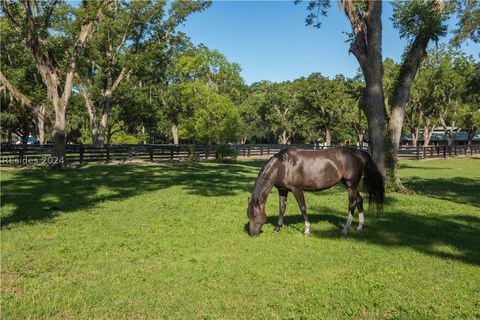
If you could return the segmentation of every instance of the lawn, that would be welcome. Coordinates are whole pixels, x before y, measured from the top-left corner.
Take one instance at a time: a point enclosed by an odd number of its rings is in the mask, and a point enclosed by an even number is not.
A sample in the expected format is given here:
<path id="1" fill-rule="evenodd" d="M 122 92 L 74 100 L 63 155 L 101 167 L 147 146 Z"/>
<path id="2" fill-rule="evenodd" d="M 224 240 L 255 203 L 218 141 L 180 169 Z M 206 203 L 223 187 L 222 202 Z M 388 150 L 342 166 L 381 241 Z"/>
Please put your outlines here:
<path id="1" fill-rule="evenodd" d="M 402 161 L 401 174 L 407 186 L 415 190 L 414 194 L 388 194 L 384 213 L 379 215 L 366 211 L 366 224 L 362 233 L 351 232 L 346 238 L 339 235 L 347 212 L 347 193 L 341 186 L 321 192 L 305 194 L 312 225 L 310 238 L 303 236 L 303 220 L 293 198 L 289 196 L 284 229 L 277 235 L 272 233 L 278 214 L 278 197 L 274 191 L 267 204 L 268 221 L 260 237 L 251 239 L 245 231 L 247 200 L 262 161 L 251 161 L 232 164 L 190 163 L 143 165 L 92 165 L 55 172 L 43 169 L 1 171 L 2 228 L 1 235 L 1 311 L 3 319 L 218 319 L 480 319 L 480 159 L 467 158 L 426 161 Z"/>

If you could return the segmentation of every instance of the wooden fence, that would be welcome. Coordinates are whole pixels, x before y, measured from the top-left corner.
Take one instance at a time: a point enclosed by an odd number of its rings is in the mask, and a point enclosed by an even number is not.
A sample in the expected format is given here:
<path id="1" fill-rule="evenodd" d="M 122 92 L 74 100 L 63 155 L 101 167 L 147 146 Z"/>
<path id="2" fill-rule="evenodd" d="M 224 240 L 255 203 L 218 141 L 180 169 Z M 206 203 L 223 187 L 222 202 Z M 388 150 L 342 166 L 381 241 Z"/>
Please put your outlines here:
<path id="1" fill-rule="evenodd" d="M 106 145 L 102 147 L 95 147 L 91 145 L 66 145 L 66 162 L 78 162 L 82 163 L 91 162 L 126 161 L 136 160 L 155 161 L 205 161 L 227 157 L 233 153 L 239 157 L 267 157 L 273 155 L 286 147 L 293 146 L 305 149 L 322 149 L 330 147 L 316 144 L 299 144 L 293 145 L 271 144 L 246 144 L 226 145 L 218 148 L 196 145 L 144 144 L 146 145 Z M 4 144 L 0 146 L 1 155 L 0 164 L 51 164 L 56 160 L 51 157 L 54 145 L 18 145 Z M 398 155 L 401 158 L 419 159 L 434 158 L 443 158 L 464 155 L 471 155 L 480 154 L 480 145 L 469 146 L 465 145 L 454 145 L 450 146 L 408 147 L 400 147 Z"/>

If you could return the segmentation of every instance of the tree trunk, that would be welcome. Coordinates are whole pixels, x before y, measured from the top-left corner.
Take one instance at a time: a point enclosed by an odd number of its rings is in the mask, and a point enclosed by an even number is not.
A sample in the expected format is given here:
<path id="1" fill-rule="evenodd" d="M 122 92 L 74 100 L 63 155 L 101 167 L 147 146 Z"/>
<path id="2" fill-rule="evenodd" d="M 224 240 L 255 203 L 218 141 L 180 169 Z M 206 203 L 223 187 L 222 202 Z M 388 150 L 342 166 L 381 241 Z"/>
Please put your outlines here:
<path id="1" fill-rule="evenodd" d="M 424 132 L 423 134 L 424 138 L 424 142 L 423 147 L 429 146 L 431 138 L 433 134 L 433 132 L 436 126 L 436 121 L 431 127 L 430 124 L 430 119 L 426 118 L 424 121 Z"/>
<path id="2" fill-rule="evenodd" d="M 29 134 L 28 130 L 23 130 L 23 132 L 21 136 L 22 140 L 22 144 L 24 147 L 28 145 L 28 142 Z"/>
<path id="3" fill-rule="evenodd" d="M 171 131 L 173 140 L 173 144 L 178 145 L 179 143 L 178 128 L 178 124 L 174 123 L 172 123 L 171 127 Z"/>
<path id="4" fill-rule="evenodd" d="M 66 128 L 66 100 L 60 96 L 58 91 L 59 85 L 56 74 L 53 74 L 45 70 L 49 68 L 46 66 L 39 66 L 39 70 L 43 71 L 39 73 L 46 75 L 44 81 L 47 87 L 48 96 L 52 102 L 55 112 L 55 121 L 53 133 L 53 139 L 54 145 L 52 157 L 59 167 L 61 164 L 65 159 Z"/>
<path id="5" fill-rule="evenodd" d="M 413 147 L 417 147 L 418 143 L 419 133 L 419 127 L 415 127 L 415 129 L 413 130 L 411 134 L 412 134 L 412 145 Z"/>
<path id="6" fill-rule="evenodd" d="M 367 116 L 369 139 L 369 146 L 372 156 L 376 163 L 381 173 L 385 176 L 386 173 L 385 168 L 385 111 L 383 103 L 383 92 L 381 84 L 374 86 L 370 85 L 370 89 L 374 92 L 366 95 L 364 109 Z"/>
<path id="7" fill-rule="evenodd" d="M 447 141 L 448 146 L 454 145 L 453 144 L 456 138 L 456 133 L 454 130 L 455 125 L 455 121 L 452 122 L 450 127 L 449 129 L 443 117 L 441 117 L 440 120 L 440 122 L 444 130 Z"/>
<path id="8" fill-rule="evenodd" d="M 400 190 L 405 190 L 398 174 L 398 152 L 406 106 L 409 100 L 410 96 L 411 87 L 419 67 L 427 55 L 426 49 L 430 40 L 430 36 L 426 36 L 424 33 L 420 32 L 410 46 L 402 63 L 398 77 L 396 81 L 392 102 L 392 109 L 389 124 L 389 130 L 390 136 L 387 144 L 386 161 L 387 169 L 389 178 L 393 181 L 396 188 Z M 444 7 L 443 1 L 437 1 L 437 8 L 439 15 Z"/>
<path id="9" fill-rule="evenodd" d="M 359 132 L 358 135 L 358 144 L 361 148 L 364 144 L 364 132 L 362 131 L 363 132 Z"/>
<path id="10" fill-rule="evenodd" d="M 364 143 L 365 131 L 361 124 L 362 117 L 362 113 L 361 106 L 359 106 L 358 113 L 358 121 L 357 128 L 358 144 L 361 148 L 362 147 Z"/>
<path id="11" fill-rule="evenodd" d="M 454 132 L 451 130 L 449 130 L 447 137 L 447 142 L 449 146 L 453 145 L 455 140 L 456 140 L 456 132 Z"/>
<path id="12" fill-rule="evenodd" d="M 44 127 L 45 123 L 45 113 L 46 109 L 44 104 L 40 104 L 37 109 L 36 116 L 37 114 L 36 120 L 38 135 L 38 139 L 40 144 L 45 144 L 45 131 Z"/>
<path id="13" fill-rule="evenodd" d="M 103 146 L 105 142 L 105 135 L 111 109 L 111 102 L 112 94 L 109 88 L 107 91 L 104 98 L 104 108 L 101 120 L 100 121 L 98 132 L 98 138 L 97 142 L 99 146 Z"/>
<path id="14" fill-rule="evenodd" d="M 387 159 L 386 163 L 389 178 L 392 180 L 396 188 L 403 191 L 405 188 L 401 182 L 398 172 L 398 150 L 400 142 L 405 113 L 405 109 L 410 97 L 411 87 L 421 63 L 427 55 L 426 50 L 430 39 L 420 35 L 413 42 L 403 62 L 397 79 L 392 101 L 392 107 L 389 124 L 390 142 L 386 145 L 391 149 L 386 152 Z"/>
<path id="15" fill-rule="evenodd" d="M 92 144 L 95 146 L 100 146 L 99 144 L 98 137 L 97 114 L 96 107 L 94 102 L 91 98 L 88 92 L 88 90 L 83 83 L 80 83 L 79 86 L 81 92 L 84 98 L 88 113 L 89 117 L 90 132 L 91 134 L 92 140 Z"/>
<path id="16" fill-rule="evenodd" d="M 53 134 L 54 147 L 52 156 L 54 157 L 54 161 L 61 165 L 65 160 L 65 147 L 66 141 L 65 118 L 65 112 L 56 112 L 56 117 Z"/>
<path id="17" fill-rule="evenodd" d="M 328 146 L 331 146 L 332 145 L 332 141 L 331 130 L 330 131 L 327 127 L 325 130 L 325 141 Z"/>
<path id="18" fill-rule="evenodd" d="M 361 21 L 352 11 L 346 10 L 346 13 L 351 22 L 355 37 L 350 47 L 350 52 L 354 54 L 360 65 L 364 76 L 366 85 L 360 104 L 367 117 L 370 151 L 381 173 L 385 176 L 385 110 L 383 86 L 383 65 L 381 48 L 382 46 L 382 25 L 381 21 L 382 5 L 382 1 L 368 1 L 368 12 L 364 14 Z"/>
<path id="19" fill-rule="evenodd" d="M 288 143 L 288 139 L 286 130 L 284 129 L 282 132 L 282 133 L 279 137 L 280 144 L 286 144 Z"/>
<path id="20" fill-rule="evenodd" d="M 469 128 L 467 130 L 467 145 L 470 146 L 472 141 L 475 134 L 475 128 L 473 126 L 469 126 Z"/>
<path id="21" fill-rule="evenodd" d="M 114 82 L 113 82 L 111 73 L 106 75 L 106 80 L 102 95 L 103 101 L 103 109 L 102 116 L 99 124 L 97 117 L 97 109 L 94 102 L 89 95 L 88 88 L 82 83 L 79 84 L 80 89 L 85 100 L 87 109 L 89 115 L 92 140 L 93 145 L 101 147 L 105 144 L 105 139 L 111 108 L 113 93 L 121 82 L 130 72 L 123 68 Z"/>
<path id="22" fill-rule="evenodd" d="M 145 136 L 145 127 L 143 123 L 142 122 L 141 130 L 143 138 L 143 144 L 146 144 L 147 142 Z"/>

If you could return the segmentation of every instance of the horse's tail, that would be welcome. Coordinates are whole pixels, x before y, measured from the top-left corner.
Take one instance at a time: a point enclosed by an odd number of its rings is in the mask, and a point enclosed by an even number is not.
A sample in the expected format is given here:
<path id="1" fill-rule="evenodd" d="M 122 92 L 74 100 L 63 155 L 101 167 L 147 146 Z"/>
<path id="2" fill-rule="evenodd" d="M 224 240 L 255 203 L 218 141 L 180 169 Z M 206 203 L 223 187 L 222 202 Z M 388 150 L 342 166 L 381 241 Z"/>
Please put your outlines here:
<path id="1" fill-rule="evenodd" d="M 366 165 L 364 169 L 364 191 L 367 196 L 369 205 L 373 204 L 376 208 L 378 214 L 383 211 L 384 198 L 385 194 L 384 182 L 384 178 L 382 174 L 379 170 L 375 162 L 371 156 L 368 152 L 362 151 L 366 159 Z"/>

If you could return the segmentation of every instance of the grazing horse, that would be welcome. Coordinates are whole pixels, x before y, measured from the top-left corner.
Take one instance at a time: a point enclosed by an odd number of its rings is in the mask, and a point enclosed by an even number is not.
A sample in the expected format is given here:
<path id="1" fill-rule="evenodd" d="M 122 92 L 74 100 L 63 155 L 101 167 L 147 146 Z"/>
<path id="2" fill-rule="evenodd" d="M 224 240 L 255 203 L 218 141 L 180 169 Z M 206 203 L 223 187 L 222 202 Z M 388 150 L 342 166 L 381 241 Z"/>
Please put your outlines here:
<path id="1" fill-rule="evenodd" d="M 282 227 L 288 192 L 292 192 L 301 210 L 305 224 L 305 235 L 310 235 L 310 224 L 307 213 L 303 191 L 317 191 L 327 189 L 341 181 L 348 189 L 348 197 L 349 201 L 347 222 L 341 234 L 346 235 L 352 222 L 355 208 L 358 208 L 359 216 L 359 222 L 357 230 L 361 230 L 364 223 L 363 200 L 359 191 L 359 184 L 363 174 L 364 180 L 364 188 L 369 204 L 375 204 L 377 211 L 382 210 L 384 199 L 384 179 L 373 159 L 367 152 L 347 147 L 335 147 L 323 150 L 306 150 L 294 148 L 287 148 L 274 155 L 262 168 L 256 180 L 251 197 L 248 202 L 247 215 L 249 219 L 249 236 L 256 236 L 260 233 L 262 225 L 266 223 L 265 204 L 268 196 L 273 187 L 277 187 L 279 194 L 279 216 L 275 232 L 279 232 Z"/>

